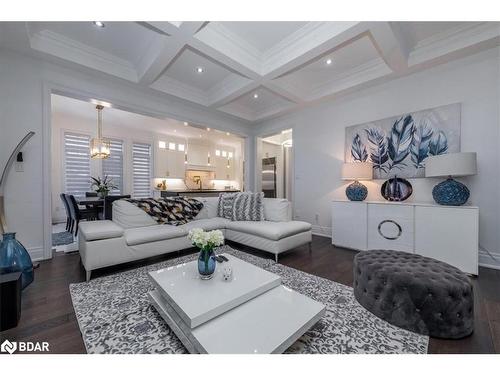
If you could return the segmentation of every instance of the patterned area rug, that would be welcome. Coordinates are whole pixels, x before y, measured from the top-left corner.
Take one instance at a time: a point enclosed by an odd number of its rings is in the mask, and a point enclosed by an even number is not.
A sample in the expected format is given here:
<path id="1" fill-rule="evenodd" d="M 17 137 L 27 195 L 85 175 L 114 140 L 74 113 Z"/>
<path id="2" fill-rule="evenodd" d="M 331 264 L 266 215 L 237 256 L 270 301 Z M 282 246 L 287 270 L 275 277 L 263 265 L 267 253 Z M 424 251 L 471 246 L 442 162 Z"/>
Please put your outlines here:
<path id="1" fill-rule="evenodd" d="M 52 233 L 52 246 L 68 245 L 74 242 L 74 238 L 71 232 L 59 232 L 57 233 Z"/>
<path id="2" fill-rule="evenodd" d="M 186 349 L 150 303 L 146 293 L 153 289 L 146 273 L 151 271 L 197 259 L 197 253 L 186 256 L 125 272 L 92 280 L 87 283 L 70 284 L 70 289 L 72 300 L 84 342 L 88 353 L 186 353 Z M 357 303 L 350 287 L 325 279 L 261 258 L 225 246 L 218 251 L 228 253 L 281 276 L 283 284 L 326 305 L 326 314 L 319 322 L 288 349 L 287 353 L 426 353 L 428 344 L 428 337 L 416 334 L 396 327 L 376 317 Z"/>

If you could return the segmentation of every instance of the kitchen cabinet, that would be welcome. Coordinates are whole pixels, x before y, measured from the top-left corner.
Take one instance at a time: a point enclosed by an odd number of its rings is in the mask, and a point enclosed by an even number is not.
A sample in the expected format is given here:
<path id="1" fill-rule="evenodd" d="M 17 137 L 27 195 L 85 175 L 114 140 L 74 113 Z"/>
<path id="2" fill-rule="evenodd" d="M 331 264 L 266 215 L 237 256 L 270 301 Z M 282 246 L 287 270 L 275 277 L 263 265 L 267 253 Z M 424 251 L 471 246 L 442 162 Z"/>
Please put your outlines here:
<path id="1" fill-rule="evenodd" d="M 210 153 L 212 159 L 212 155 L 210 146 L 202 144 L 194 143 L 190 143 L 188 147 L 187 153 L 188 157 L 188 165 L 193 166 L 197 166 L 208 167 L 208 154 Z"/>
<path id="2" fill-rule="evenodd" d="M 184 151 L 180 151 L 178 145 L 183 143 L 173 140 L 166 140 L 160 139 L 155 142 L 155 165 L 154 169 L 156 178 L 184 178 L 185 174 Z M 169 149 L 169 143 L 175 143 L 175 149 Z M 164 142 L 165 148 L 159 146 L 159 142 Z"/>

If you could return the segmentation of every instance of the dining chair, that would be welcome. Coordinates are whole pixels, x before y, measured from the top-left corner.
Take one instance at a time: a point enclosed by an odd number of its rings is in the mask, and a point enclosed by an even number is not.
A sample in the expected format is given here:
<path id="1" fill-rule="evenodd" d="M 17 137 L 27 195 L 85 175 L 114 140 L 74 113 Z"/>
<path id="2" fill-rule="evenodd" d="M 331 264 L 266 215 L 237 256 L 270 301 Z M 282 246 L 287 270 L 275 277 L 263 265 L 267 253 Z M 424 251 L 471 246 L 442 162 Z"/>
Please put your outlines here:
<path id="1" fill-rule="evenodd" d="M 71 224 L 71 217 L 69 205 L 66 198 L 64 193 L 62 193 L 61 192 L 60 197 L 63 203 L 65 210 L 67 219 L 66 222 L 66 231 L 69 231 Z"/>
<path id="2" fill-rule="evenodd" d="M 75 228 L 75 234 L 74 232 L 75 238 L 78 234 L 78 225 L 81 220 L 98 220 L 98 213 L 95 208 L 89 209 L 81 209 L 78 205 L 77 201 L 73 195 L 67 195 L 69 203 L 70 210 L 73 221 L 71 227 L 71 234 Z M 74 227 L 76 223 L 76 228 Z"/>
<path id="3" fill-rule="evenodd" d="M 112 220 L 112 206 L 113 202 L 117 200 L 131 198 L 131 195 L 112 195 L 110 196 L 106 196 L 104 199 L 104 219 L 107 220 Z"/>

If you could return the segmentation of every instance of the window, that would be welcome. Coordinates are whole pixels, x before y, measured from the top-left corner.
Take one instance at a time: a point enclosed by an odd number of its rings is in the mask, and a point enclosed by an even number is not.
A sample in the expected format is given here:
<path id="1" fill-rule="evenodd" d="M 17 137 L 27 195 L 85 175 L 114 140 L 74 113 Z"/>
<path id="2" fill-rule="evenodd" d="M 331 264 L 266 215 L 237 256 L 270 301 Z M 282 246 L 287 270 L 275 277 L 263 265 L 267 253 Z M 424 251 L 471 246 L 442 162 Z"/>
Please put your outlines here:
<path id="1" fill-rule="evenodd" d="M 228 158 L 232 158 L 233 156 L 233 152 L 228 152 Z"/>
<path id="2" fill-rule="evenodd" d="M 166 142 L 162 141 L 159 141 L 159 148 L 162 149 L 166 149 Z"/>
<path id="3" fill-rule="evenodd" d="M 117 187 L 109 193 L 116 194 L 122 194 L 123 190 L 123 141 L 119 140 L 110 140 L 110 156 L 102 161 L 102 173 L 103 177 L 107 176 L 112 179 L 112 183 Z"/>
<path id="4" fill-rule="evenodd" d="M 178 151 L 185 151 L 185 145 L 183 144 L 178 144 Z"/>
<path id="5" fill-rule="evenodd" d="M 218 148 L 217 150 L 216 148 L 215 153 L 216 156 L 220 156 L 221 154 L 221 152 Z"/>
<path id="6" fill-rule="evenodd" d="M 172 142 L 169 142 L 169 150 L 175 150 L 176 148 L 176 144 Z"/>
<path id="7" fill-rule="evenodd" d="M 223 150 L 222 153 L 222 157 L 226 157 L 227 156 L 227 152 Z"/>
<path id="8" fill-rule="evenodd" d="M 133 194 L 134 198 L 147 198 L 151 197 L 151 146 L 148 144 L 138 143 L 134 143 L 132 149 L 133 184 Z"/>
<path id="9" fill-rule="evenodd" d="M 91 184 L 90 167 L 90 137 L 86 135 L 71 133 L 64 133 L 64 189 L 67 194 L 73 195 L 77 198 L 82 198 L 85 196 L 85 192 L 90 191 Z"/>

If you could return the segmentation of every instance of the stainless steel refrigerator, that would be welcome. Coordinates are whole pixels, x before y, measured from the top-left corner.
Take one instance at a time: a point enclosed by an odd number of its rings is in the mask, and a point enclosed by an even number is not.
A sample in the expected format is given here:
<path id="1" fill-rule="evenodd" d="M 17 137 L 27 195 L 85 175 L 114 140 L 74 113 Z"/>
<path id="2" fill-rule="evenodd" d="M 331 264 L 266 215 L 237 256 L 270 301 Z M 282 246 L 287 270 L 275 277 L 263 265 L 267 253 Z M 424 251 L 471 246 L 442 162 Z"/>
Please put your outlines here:
<path id="1" fill-rule="evenodd" d="M 276 184 L 277 178 L 276 159 L 274 156 L 269 158 L 262 158 L 262 191 L 265 197 L 270 198 L 277 198 L 277 182 Z"/>

